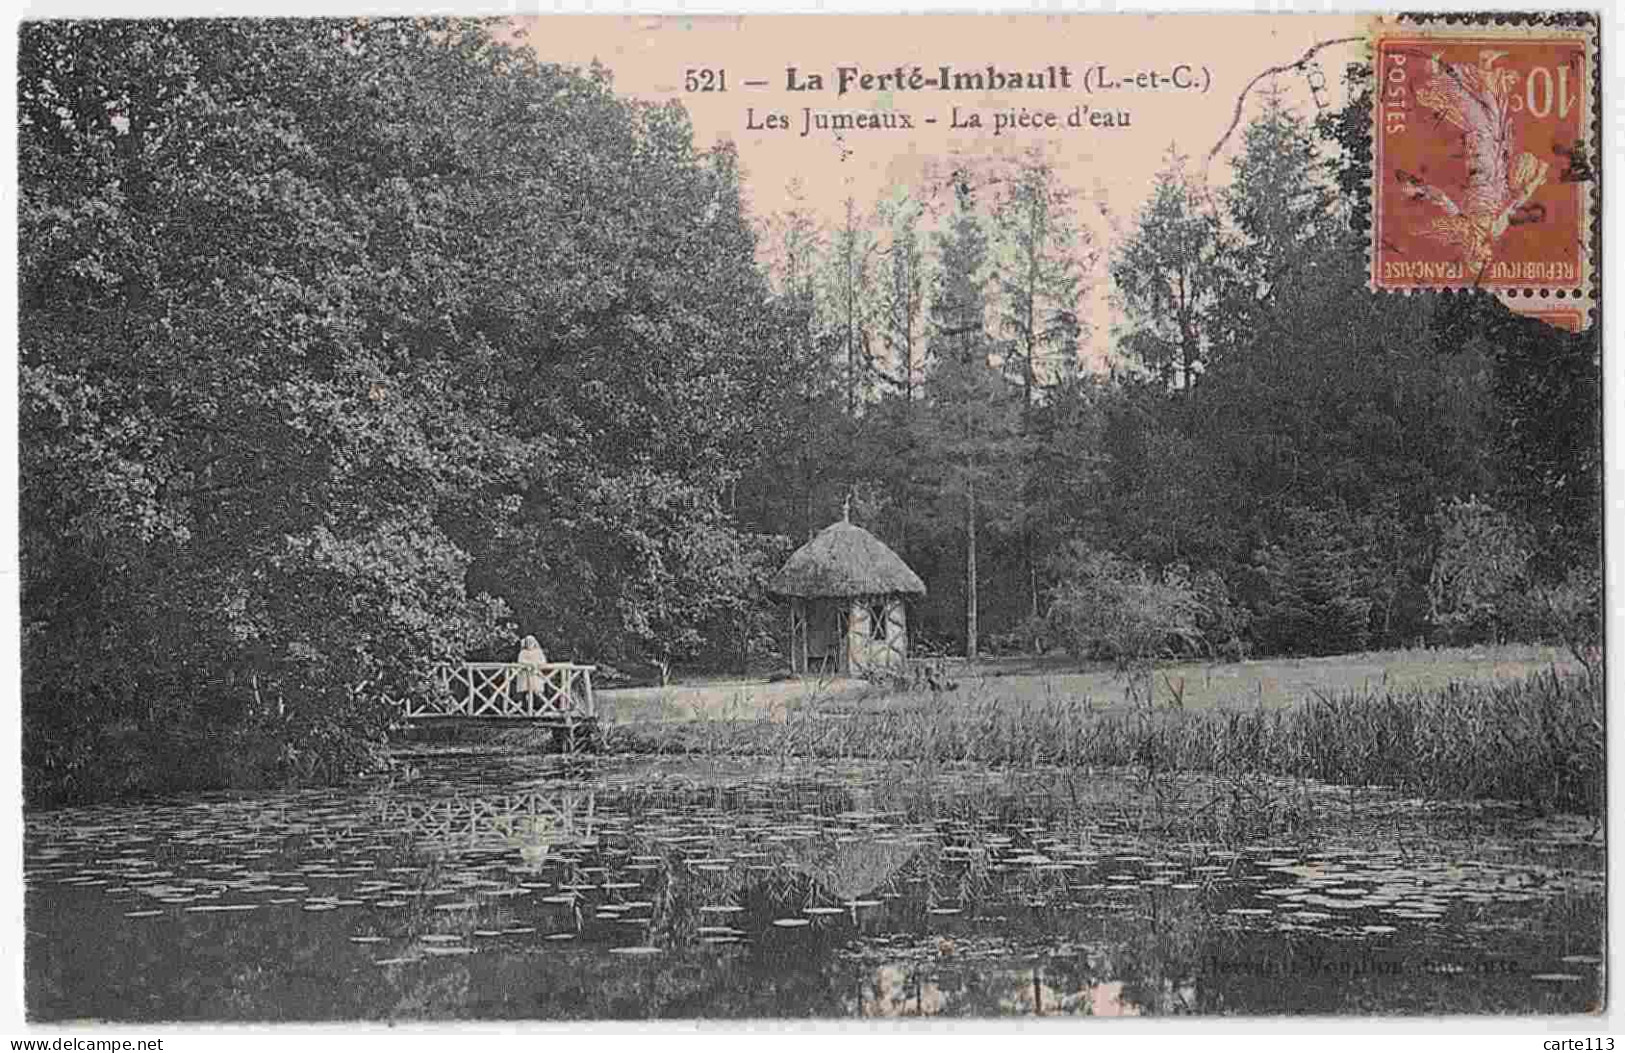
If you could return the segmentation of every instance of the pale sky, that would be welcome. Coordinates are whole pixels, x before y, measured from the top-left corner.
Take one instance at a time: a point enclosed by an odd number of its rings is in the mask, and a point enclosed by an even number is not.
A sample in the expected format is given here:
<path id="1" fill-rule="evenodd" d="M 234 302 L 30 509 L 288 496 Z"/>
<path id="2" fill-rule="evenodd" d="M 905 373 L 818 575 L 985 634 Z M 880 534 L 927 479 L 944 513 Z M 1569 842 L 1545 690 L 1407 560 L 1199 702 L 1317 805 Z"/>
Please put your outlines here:
<path id="1" fill-rule="evenodd" d="M 701 148 L 726 137 L 737 144 L 752 210 L 759 218 L 787 207 L 786 187 L 799 176 L 806 202 L 835 227 L 849 195 L 868 211 L 888 185 L 918 185 L 929 168 L 950 169 L 953 157 L 1015 156 L 1038 144 L 1079 196 L 1080 212 L 1108 252 L 1116 231 L 1130 228 L 1171 143 L 1189 156 L 1196 171 L 1230 126 L 1238 99 L 1251 80 L 1270 68 L 1295 62 L 1316 45 L 1352 36 L 1358 40 L 1323 47 L 1309 62 L 1322 81 L 1319 103 L 1330 110 L 1343 104 L 1342 70 L 1366 55 L 1365 31 L 1370 15 L 1221 14 L 941 15 L 544 16 L 515 19 L 543 60 L 584 65 L 596 59 L 612 70 L 617 92 L 650 101 L 679 100 L 687 107 Z M 1015 72 L 1042 78 L 1043 87 L 1023 90 L 897 90 L 878 76 L 919 66 L 926 77 L 937 78 L 945 64 L 955 73 Z M 819 130 L 803 135 L 807 110 L 908 115 L 913 128 Z M 1103 355 L 1113 318 L 1102 259 L 1082 308 L 1092 324 L 1091 358 Z M 1274 79 L 1291 104 L 1307 117 L 1318 111 L 1309 75 L 1294 69 Z M 996 115 L 1022 111 L 1053 114 L 1061 128 L 994 128 Z M 1224 158 L 1240 144 L 1239 126 L 1208 171 L 1213 186 L 1229 176 Z M 1106 79 L 1122 83 L 1134 75 L 1156 73 L 1158 84 L 1099 90 L 1102 65 Z M 726 72 L 726 91 L 685 91 L 688 70 L 720 87 Z M 789 91 L 787 68 L 794 66 L 799 85 L 821 76 L 822 90 Z M 841 66 L 858 67 L 845 94 L 838 94 Z M 961 124 L 974 111 L 982 128 L 952 127 L 957 106 Z M 1246 113 L 1255 112 L 1265 81 L 1247 96 Z M 772 113 L 782 115 L 786 128 L 765 128 Z M 1065 127 L 1079 105 L 1082 128 Z M 1177 73 L 1192 88 L 1165 85 Z M 876 77 L 867 88 L 854 78 L 864 72 Z M 1091 119 L 1115 125 L 1092 128 Z"/>

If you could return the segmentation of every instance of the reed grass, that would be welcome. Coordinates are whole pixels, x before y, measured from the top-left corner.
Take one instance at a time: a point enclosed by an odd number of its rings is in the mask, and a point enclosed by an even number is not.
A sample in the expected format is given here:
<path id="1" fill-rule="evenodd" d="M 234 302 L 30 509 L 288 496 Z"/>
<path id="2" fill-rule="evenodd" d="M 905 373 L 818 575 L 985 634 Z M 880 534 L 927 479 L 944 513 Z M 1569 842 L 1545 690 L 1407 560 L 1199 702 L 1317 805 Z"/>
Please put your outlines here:
<path id="1" fill-rule="evenodd" d="M 1604 806 L 1605 752 L 1601 678 L 1553 670 L 1517 679 L 1451 683 L 1442 687 L 1315 694 L 1294 706 L 1191 709 L 1162 705 L 1095 709 L 1085 697 L 1061 695 L 1010 702 L 1000 698 L 996 684 L 930 708 L 907 702 L 854 713 L 806 709 L 783 720 L 702 720 L 677 724 L 634 724 L 609 728 L 608 748 L 617 752 L 767 756 L 785 759 L 844 759 L 1025 767 L 1038 765 L 1131 767 L 1154 773 L 1270 774 L 1343 784 L 1387 787 L 1435 799 L 1487 798 L 1525 802 L 1550 810 L 1600 815 Z"/>

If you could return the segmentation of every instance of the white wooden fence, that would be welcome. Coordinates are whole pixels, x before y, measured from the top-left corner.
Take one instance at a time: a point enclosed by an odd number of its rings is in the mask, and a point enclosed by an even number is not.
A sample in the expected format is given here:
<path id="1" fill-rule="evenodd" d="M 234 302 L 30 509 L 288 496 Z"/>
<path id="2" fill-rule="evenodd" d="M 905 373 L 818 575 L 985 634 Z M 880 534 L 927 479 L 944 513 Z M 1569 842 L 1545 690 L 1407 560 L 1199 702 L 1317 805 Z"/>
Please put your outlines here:
<path id="1" fill-rule="evenodd" d="M 597 666 L 566 663 L 527 664 L 494 662 L 471 662 L 460 665 L 440 665 L 434 673 L 434 691 L 430 699 L 408 698 L 402 703 L 405 718 L 462 717 L 526 719 L 570 724 L 597 718 L 591 678 Z"/>

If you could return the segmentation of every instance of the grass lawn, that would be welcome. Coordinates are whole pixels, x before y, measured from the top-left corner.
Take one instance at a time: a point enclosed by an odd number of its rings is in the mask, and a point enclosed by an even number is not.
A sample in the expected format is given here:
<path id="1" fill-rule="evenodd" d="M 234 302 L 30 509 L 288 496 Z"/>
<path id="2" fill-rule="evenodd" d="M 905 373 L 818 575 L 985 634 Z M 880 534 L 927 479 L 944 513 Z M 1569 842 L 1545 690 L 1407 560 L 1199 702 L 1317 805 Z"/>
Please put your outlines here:
<path id="1" fill-rule="evenodd" d="M 600 714 L 606 722 L 616 724 L 705 720 L 783 720 L 790 711 L 837 698 L 847 703 L 882 693 L 874 684 L 855 678 L 822 680 L 811 678 L 770 682 L 764 679 L 719 681 L 709 679 L 699 683 L 651 687 L 600 689 L 594 693 Z"/>
<path id="2" fill-rule="evenodd" d="M 929 692 L 900 692 L 857 679 L 739 680 L 598 691 L 599 712 L 612 724 L 706 720 L 784 720 L 789 714 L 813 710 L 833 716 L 885 709 L 940 706 L 958 697 L 1017 703 L 1069 698 L 1086 699 L 1094 709 L 1126 705 L 1127 683 L 1110 669 L 1080 670 L 1077 665 L 1033 660 L 999 660 L 950 666 L 949 676 L 958 682 L 957 690 L 934 696 Z M 1154 689 L 1158 703 L 1168 703 L 1181 694 L 1186 709 L 1245 707 L 1281 708 L 1320 694 L 1438 689 L 1452 682 L 1516 679 L 1554 666 L 1561 672 L 1577 671 L 1579 664 L 1562 648 L 1515 644 L 1496 647 L 1403 650 L 1303 659 L 1284 658 L 1234 663 L 1174 663 L 1156 670 Z"/>

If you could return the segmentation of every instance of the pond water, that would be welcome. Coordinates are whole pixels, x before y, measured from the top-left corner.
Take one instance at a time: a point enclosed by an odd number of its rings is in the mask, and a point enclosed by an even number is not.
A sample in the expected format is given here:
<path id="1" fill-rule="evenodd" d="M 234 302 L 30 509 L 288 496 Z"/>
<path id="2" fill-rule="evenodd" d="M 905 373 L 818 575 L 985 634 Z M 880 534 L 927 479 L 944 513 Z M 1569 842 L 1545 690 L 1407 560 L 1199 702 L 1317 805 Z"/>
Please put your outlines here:
<path id="1" fill-rule="evenodd" d="M 539 1019 L 1349 1013 L 1569 1013 L 1601 1008 L 1605 850 L 1590 822 L 1499 807 L 1423 805 L 1383 791 L 1291 783 L 1154 778 L 1142 773 L 915 771 L 606 758 L 586 762 L 450 750 L 413 756 L 413 777 L 361 790 L 204 797 L 29 813 L 25 833 L 27 1011 L 31 1019 L 180 1020 Z"/>

